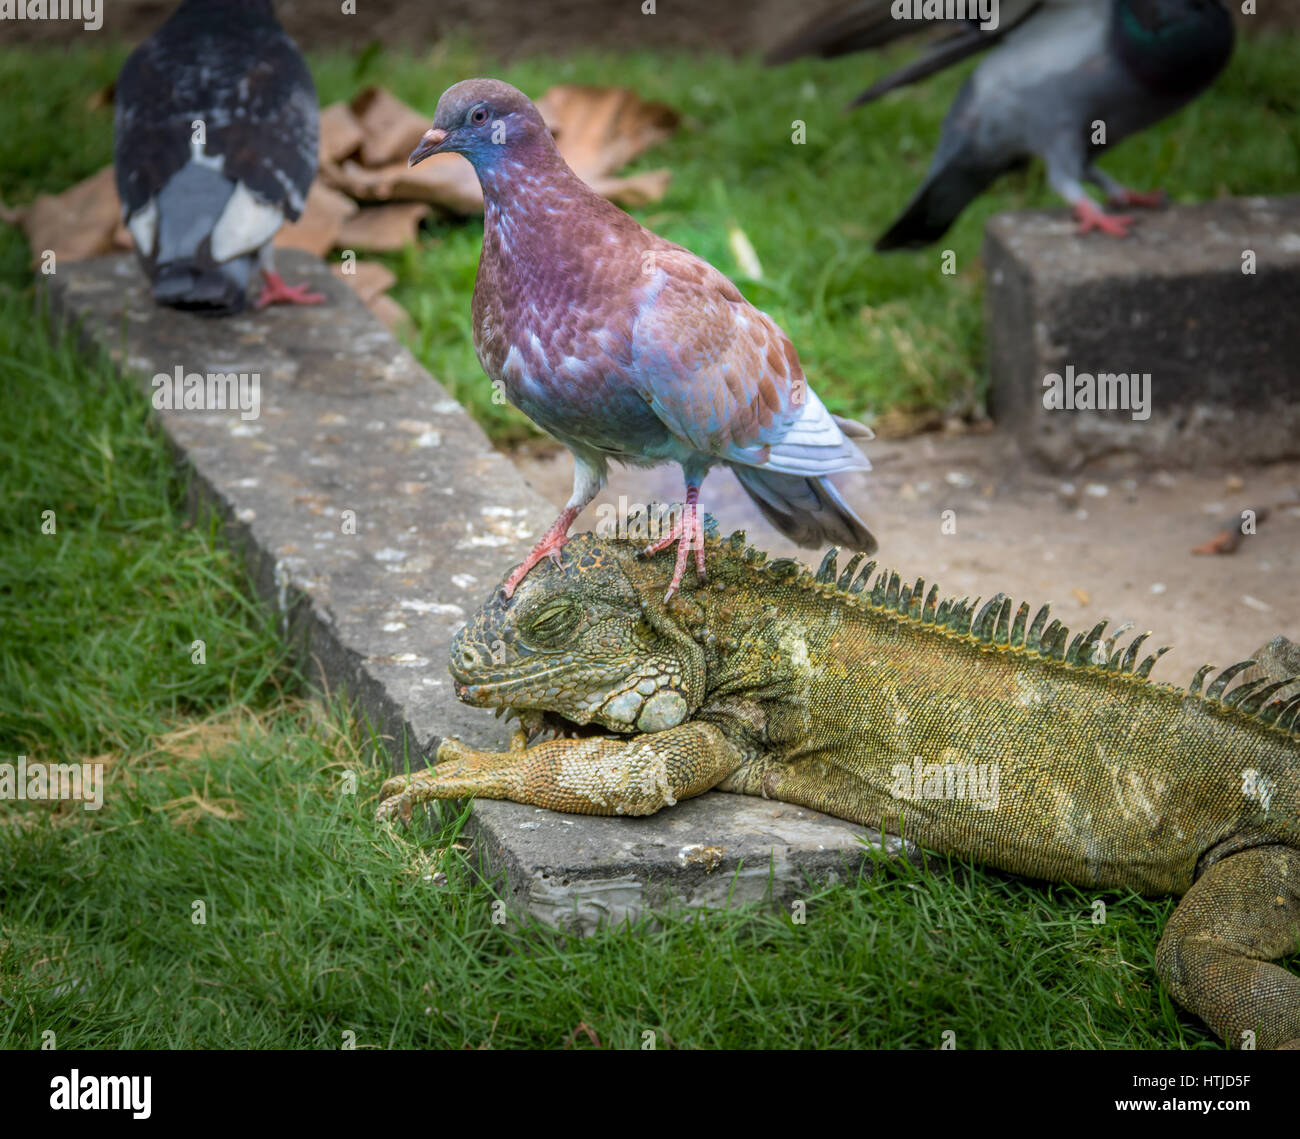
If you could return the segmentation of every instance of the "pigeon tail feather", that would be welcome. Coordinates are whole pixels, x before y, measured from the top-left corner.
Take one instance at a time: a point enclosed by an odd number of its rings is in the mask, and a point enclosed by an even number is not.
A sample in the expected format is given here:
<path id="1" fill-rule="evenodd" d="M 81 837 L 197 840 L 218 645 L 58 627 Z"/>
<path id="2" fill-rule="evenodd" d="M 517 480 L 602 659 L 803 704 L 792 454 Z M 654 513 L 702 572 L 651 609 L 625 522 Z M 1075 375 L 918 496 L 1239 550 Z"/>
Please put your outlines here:
<path id="1" fill-rule="evenodd" d="M 803 405 L 798 417 L 784 432 L 780 439 L 765 446 L 765 457 L 754 465 L 785 474 L 815 477 L 842 472 L 871 470 L 871 464 L 853 439 L 872 438 L 870 430 L 863 425 L 831 414 L 814 391 L 806 389 Z"/>
<path id="2" fill-rule="evenodd" d="M 907 21 L 894 20 L 891 16 L 889 0 L 865 0 L 832 17 L 824 13 L 767 51 L 763 60 L 770 65 L 783 64 L 805 56 L 815 56 L 828 59 L 882 45 L 915 30 Z"/>
<path id="3" fill-rule="evenodd" d="M 924 54 L 874 83 L 853 99 L 848 108 L 855 108 L 869 103 L 894 90 L 916 83 L 992 46 L 1000 37 L 987 33 L 982 33 L 976 28 L 964 28 L 945 37 L 930 47 Z"/>
<path id="4" fill-rule="evenodd" d="M 245 308 L 247 283 L 252 259 L 242 258 L 236 262 L 203 265 L 192 261 L 178 261 L 158 267 L 153 283 L 152 296 L 157 303 L 207 316 L 225 316 L 238 314 Z"/>
<path id="5" fill-rule="evenodd" d="M 772 471 L 764 468 L 734 465 L 732 469 L 743 487 L 759 508 L 766 520 L 789 539 L 806 548 L 835 545 L 867 554 L 875 553 L 878 545 L 876 539 L 863 522 L 844 501 L 834 484 L 826 477 L 809 478 Z"/>
<path id="6" fill-rule="evenodd" d="M 995 167 L 984 167 L 962 163 L 959 155 L 957 160 L 931 173 L 901 214 L 877 241 L 874 248 L 879 252 L 922 247 L 936 240 L 946 232 L 968 204 L 993 182 L 1005 170 Z"/>
<path id="7" fill-rule="evenodd" d="M 950 19 L 916 14 L 917 2 L 898 5 L 897 0 L 859 0 L 835 15 L 822 13 L 791 36 L 769 49 L 764 58 L 768 65 L 786 63 L 800 57 L 814 55 L 827 59 L 880 47 L 901 38 L 928 33 L 937 26 L 955 29 L 947 38 L 958 35 L 984 41 L 985 47 L 1002 38 L 1043 4 L 1045 0 L 1002 0 L 992 11 L 997 17 L 992 27 L 984 27 L 973 2 L 965 7 L 968 14 Z"/>

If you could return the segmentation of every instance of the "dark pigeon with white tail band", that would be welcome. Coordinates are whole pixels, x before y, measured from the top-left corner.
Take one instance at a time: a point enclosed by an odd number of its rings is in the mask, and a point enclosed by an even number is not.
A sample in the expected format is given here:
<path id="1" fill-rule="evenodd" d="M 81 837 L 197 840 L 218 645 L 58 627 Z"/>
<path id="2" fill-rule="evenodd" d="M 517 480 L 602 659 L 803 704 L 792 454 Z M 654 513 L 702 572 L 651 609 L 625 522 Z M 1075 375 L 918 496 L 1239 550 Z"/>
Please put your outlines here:
<path id="1" fill-rule="evenodd" d="M 214 316 L 242 311 L 255 269 L 265 281 L 258 303 L 318 303 L 323 297 L 285 284 L 274 271 L 271 242 L 283 223 L 300 217 L 316 170 L 319 127 L 317 96 L 310 73 L 296 46 L 277 22 L 270 0 L 185 0 L 165 24 L 130 55 L 119 74 L 116 88 L 114 166 L 123 215 L 157 302 Z"/>

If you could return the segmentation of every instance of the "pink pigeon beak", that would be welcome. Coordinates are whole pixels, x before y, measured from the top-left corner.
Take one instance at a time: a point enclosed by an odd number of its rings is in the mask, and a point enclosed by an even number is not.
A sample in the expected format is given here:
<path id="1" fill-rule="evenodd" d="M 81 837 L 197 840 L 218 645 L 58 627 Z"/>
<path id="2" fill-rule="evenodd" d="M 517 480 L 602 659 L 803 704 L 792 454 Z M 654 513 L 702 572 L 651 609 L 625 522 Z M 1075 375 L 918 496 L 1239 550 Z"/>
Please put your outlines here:
<path id="1" fill-rule="evenodd" d="M 422 137 L 420 144 L 413 150 L 408 159 L 408 168 L 414 166 L 427 157 L 438 152 L 439 148 L 447 138 L 447 131 L 431 127 Z"/>

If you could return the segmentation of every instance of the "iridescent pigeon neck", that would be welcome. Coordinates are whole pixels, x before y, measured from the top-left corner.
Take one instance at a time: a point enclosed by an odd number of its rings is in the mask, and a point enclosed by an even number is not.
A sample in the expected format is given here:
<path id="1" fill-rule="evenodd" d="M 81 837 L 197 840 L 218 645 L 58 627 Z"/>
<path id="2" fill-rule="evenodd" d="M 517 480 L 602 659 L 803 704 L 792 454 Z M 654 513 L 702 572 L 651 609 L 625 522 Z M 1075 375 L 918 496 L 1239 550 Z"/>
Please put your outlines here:
<path id="1" fill-rule="evenodd" d="M 553 140 L 545 128 L 540 128 L 522 137 L 465 154 L 474 165 L 486 200 L 502 205 L 533 198 L 540 192 L 551 193 L 580 182 L 559 154 Z"/>

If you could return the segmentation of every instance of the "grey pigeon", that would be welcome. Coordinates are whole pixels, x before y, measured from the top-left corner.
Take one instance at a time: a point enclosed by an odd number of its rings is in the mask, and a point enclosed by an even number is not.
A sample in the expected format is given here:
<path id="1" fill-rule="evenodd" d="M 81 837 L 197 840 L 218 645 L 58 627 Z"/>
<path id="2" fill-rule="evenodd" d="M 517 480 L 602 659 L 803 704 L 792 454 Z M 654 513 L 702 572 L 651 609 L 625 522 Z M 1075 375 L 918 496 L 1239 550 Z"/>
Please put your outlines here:
<path id="1" fill-rule="evenodd" d="M 115 177 L 125 220 L 157 303 L 210 315 L 229 315 L 243 310 L 254 268 L 260 269 L 265 283 L 257 306 L 278 302 L 319 303 L 324 297 L 286 284 L 273 269 L 272 240 L 285 221 L 299 218 L 316 171 L 319 124 L 316 90 L 304 59 L 275 18 L 270 0 L 184 0 L 175 13 L 128 57 L 118 77 L 115 100 Z"/>
<path id="2" fill-rule="evenodd" d="M 678 543 L 670 594 L 677 591 L 693 550 L 699 577 L 704 577 L 703 532 L 696 505 L 704 476 L 713 465 L 729 465 L 770 522 L 800 545 L 834 542 L 871 553 L 876 540 L 843 500 L 828 475 L 870 467 L 853 439 L 870 437 L 866 427 L 831 415 L 808 385 L 791 342 L 770 317 L 751 306 L 728 279 L 699 257 L 651 232 L 591 189 L 566 165 L 535 106 L 520 91 L 500 81 L 474 78 L 443 92 L 431 127 L 409 159 L 412 165 L 435 153 L 458 152 L 474 164 L 485 200 L 484 237 L 471 314 L 479 363 L 516 406 L 570 449 L 575 459 L 574 493 L 556 522 L 503 587 L 507 597 L 542 557 L 557 557 L 575 518 L 602 488 L 610 459 L 633 465 L 681 464 L 686 484 L 686 507 L 670 534 L 646 553 Z"/>
<path id="3" fill-rule="evenodd" d="M 1049 184 L 1075 209 L 1081 234 L 1094 229 L 1115 236 L 1126 236 L 1133 217 L 1104 213 L 1083 190 L 1084 180 L 1098 185 L 1114 207 L 1162 205 L 1164 194 L 1132 191 L 1098 168 L 1095 161 L 1105 149 L 1171 115 L 1209 86 L 1229 61 L 1235 40 L 1231 17 L 1218 0 L 1045 0 L 1027 7 L 1022 3 L 1003 13 L 997 30 L 985 32 L 967 20 L 912 64 L 863 92 L 858 104 L 930 74 L 977 51 L 993 47 L 959 91 L 949 111 L 926 180 L 899 217 L 876 243 L 878 251 L 924 246 L 942 236 L 968 203 L 1000 176 L 1037 156 L 1046 161 Z M 830 36 L 818 41 L 806 35 L 810 50 L 835 55 L 843 40 Z M 865 5 L 878 12 L 882 0 Z M 854 44 L 870 37 L 859 32 Z"/>

